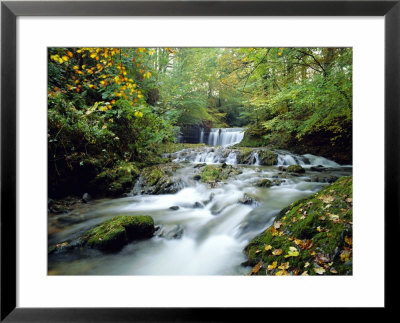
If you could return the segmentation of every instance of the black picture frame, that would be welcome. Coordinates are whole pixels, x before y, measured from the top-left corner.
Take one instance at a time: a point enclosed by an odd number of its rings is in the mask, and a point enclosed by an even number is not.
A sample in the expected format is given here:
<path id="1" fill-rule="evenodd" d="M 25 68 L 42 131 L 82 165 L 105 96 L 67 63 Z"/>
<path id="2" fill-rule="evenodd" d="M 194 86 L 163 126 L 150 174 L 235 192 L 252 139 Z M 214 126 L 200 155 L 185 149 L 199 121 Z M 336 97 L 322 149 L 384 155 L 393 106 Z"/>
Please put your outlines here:
<path id="1" fill-rule="evenodd" d="M 16 119 L 16 19 L 20 16 L 385 16 L 385 188 L 385 311 L 392 309 L 396 306 L 395 296 L 390 296 L 398 284 L 398 274 L 393 262 L 397 257 L 397 244 L 394 239 L 399 236 L 399 161 L 400 62 L 400 1 L 270 1 L 260 1 L 83 1 L 79 2 L 37 1 L 5 1 L 1 3 L 1 321 L 8 322 L 138 322 L 237 321 L 243 313 L 250 321 L 267 314 L 272 309 L 216 308 L 189 309 L 178 308 L 16 308 L 16 265 L 16 138 L 17 128 Z M 293 315 L 292 309 L 285 309 L 286 319 Z M 327 310 L 323 316 L 330 315 L 331 310 Z M 381 309 L 375 315 L 381 315 Z M 310 308 L 314 304 L 310 300 Z"/>

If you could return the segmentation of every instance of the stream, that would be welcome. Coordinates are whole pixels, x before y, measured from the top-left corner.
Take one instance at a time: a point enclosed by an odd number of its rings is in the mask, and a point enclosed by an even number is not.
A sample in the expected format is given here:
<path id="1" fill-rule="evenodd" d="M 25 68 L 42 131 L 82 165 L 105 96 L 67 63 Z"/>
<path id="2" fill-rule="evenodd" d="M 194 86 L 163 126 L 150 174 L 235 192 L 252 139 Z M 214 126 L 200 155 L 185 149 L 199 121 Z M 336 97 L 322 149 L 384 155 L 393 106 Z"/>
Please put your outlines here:
<path id="1" fill-rule="evenodd" d="M 184 167 L 177 170 L 174 176 L 176 180 L 182 180 L 184 188 L 175 194 L 159 195 L 135 195 L 135 189 L 141 182 L 135 183 L 130 197 L 92 202 L 84 208 L 75 210 L 63 217 L 69 216 L 74 221 L 67 222 L 62 230 L 51 234 L 48 239 L 49 245 L 76 240 L 88 229 L 116 215 L 148 215 L 152 216 L 158 229 L 151 239 L 133 242 L 127 245 L 118 253 L 106 253 L 88 248 L 74 249 L 67 253 L 50 254 L 48 260 L 49 274 L 64 275 L 247 275 L 250 269 L 241 264 L 247 260 L 243 252 L 244 247 L 256 236 L 273 223 L 275 217 L 282 208 L 299 199 L 313 194 L 337 177 L 351 175 L 352 166 L 342 166 L 326 158 L 310 155 L 296 155 L 286 151 L 278 151 L 278 164 L 273 166 L 260 166 L 255 155 L 250 165 L 238 165 L 235 152 L 228 147 L 244 138 L 238 131 L 220 131 L 207 139 L 219 146 L 188 149 L 172 154 L 173 161 L 179 163 Z M 194 176 L 200 173 L 199 163 L 215 164 L 224 163 L 233 165 L 241 170 L 241 174 L 229 178 L 224 182 L 213 186 L 194 180 Z M 306 169 L 305 173 L 290 177 L 280 171 L 279 166 L 299 164 Z M 281 184 L 267 188 L 255 186 L 258 181 L 267 178 L 271 180 L 281 179 Z M 251 196 L 254 200 L 243 203 L 244 194 Z M 323 171 L 313 168 L 318 165 L 323 166 Z M 222 136 L 231 136 L 229 140 Z"/>

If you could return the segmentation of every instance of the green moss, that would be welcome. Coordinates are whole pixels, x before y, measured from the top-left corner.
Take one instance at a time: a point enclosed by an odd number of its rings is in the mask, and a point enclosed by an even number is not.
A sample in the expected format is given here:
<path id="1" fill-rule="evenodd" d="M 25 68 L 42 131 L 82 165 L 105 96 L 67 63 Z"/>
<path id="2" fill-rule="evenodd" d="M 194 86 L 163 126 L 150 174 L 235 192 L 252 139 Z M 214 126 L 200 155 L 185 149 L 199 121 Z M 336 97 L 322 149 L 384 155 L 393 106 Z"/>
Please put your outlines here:
<path id="1" fill-rule="evenodd" d="M 259 158 L 260 162 L 261 165 L 270 166 L 276 165 L 278 162 L 278 155 L 275 153 L 269 150 L 259 150 L 258 153 Z"/>
<path id="2" fill-rule="evenodd" d="M 250 132 L 246 131 L 243 139 L 239 144 L 235 145 L 235 147 L 262 147 L 267 146 L 268 142 L 267 140 L 260 136 L 254 136 L 248 133 Z"/>
<path id="3" fill-rule="evenodd" d="M 125 244 L 133 240 L 151 237 L 154 231 L 154 221 L 152 217 L 148 216 L 117 216 L 87 231 L 82 239 L 84 244 L 90 247 L 99 249 L 112 251 L 121 249 Z"/>
<path id="4" fill-rule="evenodd" d="M 273 183 L 268 179 L 264 179 L 260 180 L 259 182 L 257 182 L 256 186 L 261 187 L 271 187 Z"/>
<path id="5" fill-rule="evenodd" d="M 351 259 L 352 247 L 352 177 L 343 177 L 312 196 L 295 202 L 281 211 L 275 220 L 276 226 L 271 226 L 265 231 L 251 241 L 244 250 L 248 257 L 248 263 L 253 266 L 261 262 L 262 268 L 255 274 L 262 275 L 269 274 L 274 276 L 280 269 L 267 270 L 268 266 L 276 261 L 278 266 L 288 262 L 288 269 L 284 272 L 297 275 L 306 272 L 311 276 L 321 269 L 323 274 L 333 274 L 348 275 L 352 273 Z M 298 252 L 298 256 L 287 257 L 290 248 Z M 281 255 L 275 255 L 271 252 L 278 249 L 282 250 Z M 342 253 L 347 253 L 349 257 L 341 256 Z"/>
<path id="6" fill-rule="evenodd" d="M 207 165 L 202 171 L 201 177 L 201 181 L 204 182 L 218 181 L 219 177 L 221 171 L 221 167 L 211 165 Z"/>
<path id="7" fill-rule="evenodd" d="M 231 165 L 224 164 L 220 166 L 210 165 L 205 166 L 202 170 L 201 177 L 201 181 L 205 183 L 216 182 L 225 180 L 231 176 L 241 174 L 242 171 L 236 168 Z"/>
<path id="8" fill-rule="evenodd" d="M 117 196 L 129 191 L 132 187 L 134 182 L 138 177 L 140 172 L 136 164 L 129 162 L 121 161 L 111 168 L 106 169 L 101 172 L 91 181 L 90 186 L 91 184 L 90 192 L 96 196 Z"/>
<path id="9" fill-rule="evenodd" d="M 286 170 L 288 172 L 300 173 L 304 173 L 305 172 L 304 168 L 299 165 L 291 165 L 287 167 Z"/>

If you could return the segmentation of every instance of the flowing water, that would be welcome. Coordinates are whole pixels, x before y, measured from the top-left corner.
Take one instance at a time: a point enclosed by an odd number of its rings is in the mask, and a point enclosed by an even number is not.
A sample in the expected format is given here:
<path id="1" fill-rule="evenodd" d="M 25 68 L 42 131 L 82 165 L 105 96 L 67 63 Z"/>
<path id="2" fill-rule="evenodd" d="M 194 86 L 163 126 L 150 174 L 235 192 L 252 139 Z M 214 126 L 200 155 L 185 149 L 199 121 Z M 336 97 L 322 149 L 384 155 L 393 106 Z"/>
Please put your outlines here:
<path id="1" fill-rule="evenodd" d="M 296 155 L 283 151 L 279 151 L 278 166 L 258 166 L 256 156 L 252 165 L 237 165 L 236 152 L 231 149 L 220 147 L 205 147 L 200 149 L 185 150 L 175 154 L 175 162 L 179 162 L 184 166 L 176 172 L 175 177 L 182 180 L 186 186 L 176 194 L 160 195 L 133 195 L 140 191 L 140 178 L 133 186 L 132 192 L 133 196 L 94 203 L 88 209 L 75 211 L 65 216 L 77 220 L 65 225 L 64 229 L 49 236 L 49 246 L 68 240 L 71 244 L 88 229 L 115 215 L 151 215 L 159 228 L 153 238 L 128 244 L 119 253 L 109 254 L 90 249 L 76 249 L 64 254 L 53 254 L 49 256 L 49 274 L 86 275 L 241 275 L 249 273 L 249 268 L 241 264 L 247 260 L 242 250 L 253 238 L 273 223 L 274 218 L 280 210 L 294 201 L 320 190 L 325 184 L 321 178 L 321 172 L 315 171 L 310 167 L 321 165 L 326 167 L 323 173 L 325 178 L 351 175 L 351 167 L 339 165 L 325 158 L 311 155 Z M 212 187 L 208 185 L 194 180 L 193 176 L 200 173 L 201 169 L 195 165 L 200 162 L 213 163 L 230 163 L 241 169 L 242 173 Z M 279 165 L 289 165 L 296 163 L 302 164 L 308 170 L 300 176 L 287 176 L 279 170 Z M 268 188 L 256 187 L 257 181 L 265 178 L 273 180 L 278 178 L 282 181 L 279 185 Z M 240 203 L 245 194 L 254 198 L 254 203 Z M 176 211 L 169 208 L 173 206 L 179 207 Z M 222 139 L 217 139 L 222 143 L 227 142 Z"/>
<path id="2" fill-rule="evenodd" d="M 244 129 L 242 128 L 212 128 L 210 131 L 208 141 L 208 145 L 217 146 L 223 146 L 225 147 L 233 145 L 240 142 L 243 139 L 244 135 Z M 200 138 L 200 142 L 203 143 L 204 137 L 201 133 Z M 203 134 L 203 129 L 202 132 Z"/>

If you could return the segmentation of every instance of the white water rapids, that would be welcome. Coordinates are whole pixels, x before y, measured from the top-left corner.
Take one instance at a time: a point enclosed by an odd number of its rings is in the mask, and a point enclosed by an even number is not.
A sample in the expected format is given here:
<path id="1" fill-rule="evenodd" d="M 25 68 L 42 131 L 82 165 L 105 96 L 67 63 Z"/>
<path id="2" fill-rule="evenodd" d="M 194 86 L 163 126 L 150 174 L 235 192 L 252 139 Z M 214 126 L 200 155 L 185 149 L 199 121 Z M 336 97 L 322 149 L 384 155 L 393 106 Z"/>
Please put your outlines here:
<path id="1" fill-rule="evenodd" d="M 271 225 L 279 210 L 296 200 L 314 193 L 327 184 L 314 180 L 312 176 L 321 174 L 309 170 L 300 176 L 282 177 L 277 165 L 268 167 L 251 165 L 236 166 L 243 170 L 240 175 L 234 176 L 212 188 L 207 184 L 196 181 L 192 178 L 202 170 L 198 167 L 194 167 L 196 162 L 207 161 L 211 163 L 228 162 L 235 164 L 232 152 L 226 153 L 223 161 L 207 158 L 182 159 L 184 167 L 176 171 L 175 178 L 184 180 L 185 188 L 175 194 L 134 196 L 93 203 L 88 211 L 81 212 L 75 211 L 67 216 L 80 219 L 73 224 L 66 225 L 64 229 L 49 236 L 49 245 L 66 241 L 72 241 L 83 234 L 87 229 L 115 215 L 151 215 L 160 229 L 153 238 L 128 244 L 119 253 L 109 254 L 89 249 L 77 249 L 66 254 L 49 256 L 49 274 L 70 275 L 240 275 L 249 273 L 249 268 L 241 265 L 246 259 L 242 249 L 256 236 Z M 351 167 L 341 167 L 335 163 L 321 157 L 298 156 L 285 152 L 279 154 L 279 164 L 286 165 L 291 162 L 290 158 L 301 160 L 308 166 L 317 165 L 337 167 L 329 171 L 329 175 L 342 176 L 351 174 Z M 280 185 L 268 188 L 256 187 L 257 181 L 266 178 L 273 180 L 278 177 L 283 181 Z M 250 205 L 238 203 L 245 193 L 259 201 Z M 207 148 L 192 153 L 196 155 L 207 154 Z M 176 210 L 170 210 L 171 206 L 180 207 Z"/>

